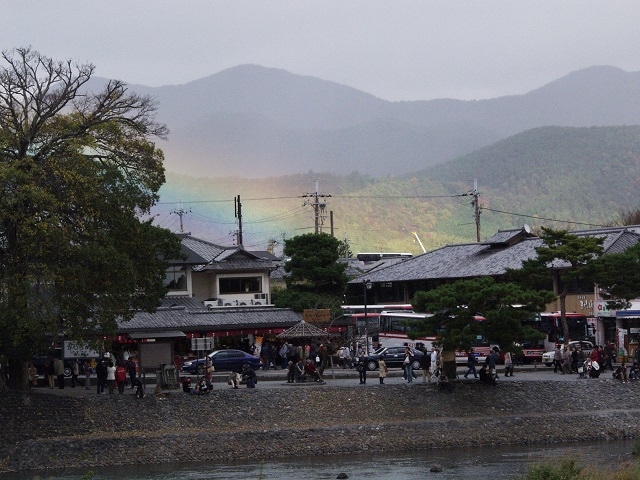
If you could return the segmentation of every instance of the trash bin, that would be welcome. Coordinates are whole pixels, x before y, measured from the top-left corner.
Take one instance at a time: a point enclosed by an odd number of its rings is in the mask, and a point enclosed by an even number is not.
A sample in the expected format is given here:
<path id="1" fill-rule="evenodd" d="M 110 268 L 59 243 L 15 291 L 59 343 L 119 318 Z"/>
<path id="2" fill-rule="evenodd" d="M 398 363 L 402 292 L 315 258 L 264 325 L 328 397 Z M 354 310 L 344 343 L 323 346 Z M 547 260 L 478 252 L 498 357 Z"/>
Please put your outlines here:
<path id="1" fill-rule="evenodd" d="M 163 388 L 175 389 L 179 388 L 179 384 L 176 373 L 176 369 L 174 365 L 165 365 L 163 369 Z"/>
<path id="2" fill-rule="evenodd" d="M 159 370 L 156 370 L 156 381 L 157 385 L 160 385 L 162 389 L 167 389 L 167 386 L 165 378 L 164 369 L 164 364 L 161 364 Z"/>

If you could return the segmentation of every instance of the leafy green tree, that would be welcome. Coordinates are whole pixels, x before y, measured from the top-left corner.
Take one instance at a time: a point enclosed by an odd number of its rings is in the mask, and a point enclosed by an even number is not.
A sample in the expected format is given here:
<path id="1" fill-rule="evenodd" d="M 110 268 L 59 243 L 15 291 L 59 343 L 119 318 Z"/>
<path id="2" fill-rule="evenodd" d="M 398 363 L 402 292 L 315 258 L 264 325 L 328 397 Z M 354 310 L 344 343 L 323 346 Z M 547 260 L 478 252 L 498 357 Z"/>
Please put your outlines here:
<path id="1" fill-rule="evenodd" d="M 347 280 L 344 272 L 347 264 L 337 262 L 340 256 L 340 241 L 330 235 L 309 233 L 286 240 L 284 250 L 284 255 L 290 258 L 285 264 L 285 271 L 290 274 L 286 277 L 287 288 L 311 291 L 318 294 L 327 293 L 338 295 L 342 295 Z"/>
<path id="2" fill-rule="evenodd" d="M 522 268 L 517 271 L 509 271 L 510 275 L 524 282 L 543 282 L 551 278 L 553 290 L 560 302 L 561 321 L 563 328 L 564 340 L 565 344 L 569 342 L 569 330 L 566 318 L 566 299 L 571 285 L 583 280 L 593 281 L 593 269 L 591 263 L 603 253 L 603 239 L 592 236 L 577 236 L 569 233 L 565 230 L 558 230 L 542 227 L 542 246 L 536 248 L 537 257 L 523 262 Z"/>
<path id="3" fill-rule="evenodd" d="M 330 294 L 317 294 L 313 292 L 299 290 L 294 288 L 272 290 L 272 301 L 275 306 L 279 308 L 289 308 L 300 313 L 306 309 L 330 309 L 334 318 L 341 314 L 341 305 L 339 296 Z"/>
<path id="4" fill-rule="evenodd" d="M 593 273 L 593 277 L 598 286 L 600 293 L 604 299 L 608 300 L 608 306 L 613 309 L 620 309 L 629 308 L 631 300 L 636 298 L 640 298 L 640 243 L 637 244 L 620 253 L 607 253 L 591 263 Z"/>
<path id="5" fill-rule="evenodd" d="M 73 340 L 93 339 L 114 333 L 117 319 L 129 319 L 136 309 L 153 310 L 164 293 L 165 258 L 179 258 L 179 239 L 168 231 L 140 219 L 158 199 L 157 191 L 164 182 L 163 154 L 150 140 L 154 137 L 164 137 L 168 129 L 154 120 L 155 106 L 150 98 L 128 93 L 123 82 L 109 81 L 99 93 L 84 92 L 95 68 L 92 64 L 77 65 L 69 61 L 54 61 L 27 47 L 2 52 L 0 74 L 0 329 L 0 354 L 9 357 L 12 382 L 24 385 L 24 362 L 34 353 L 45 351 L 62 333 Z"/>
<path id="6" fill-rule="evenodd" d="M 523 321 L 531 318 L 537 313 L 544 311 L 546 304 L 556 298 L 551 291 L 528 289 L 519 284 L 510 282 L 499 282 L 490 277 L 481 277 L 457 282 L 442 285 L 432 290 L 416 292 L 412 304 L 417 311 L 433 313 L 432 317 L 426 319 L 421 331 L 417 335 L 437 335 L 443 351 L 454 351 L 458 349 L 468 349 L 480 334 L 498 344 L 506 351 L 517 351 L 516 342 L 538 339 L 544 337 L 539 332 L 530 327 L 523 325 Z M 484 320 L 476 319 L 479 314 Z"/>
<path id="7" fill-rule="evenodd" d="M 340 259 L 341 258 L 351 258 L 353 257 L 353 253 L 350 248 L 350 246 L 347 240 L 348 239 L 344 239 L 339 241 L 339 246 L 338 251 Z"/>

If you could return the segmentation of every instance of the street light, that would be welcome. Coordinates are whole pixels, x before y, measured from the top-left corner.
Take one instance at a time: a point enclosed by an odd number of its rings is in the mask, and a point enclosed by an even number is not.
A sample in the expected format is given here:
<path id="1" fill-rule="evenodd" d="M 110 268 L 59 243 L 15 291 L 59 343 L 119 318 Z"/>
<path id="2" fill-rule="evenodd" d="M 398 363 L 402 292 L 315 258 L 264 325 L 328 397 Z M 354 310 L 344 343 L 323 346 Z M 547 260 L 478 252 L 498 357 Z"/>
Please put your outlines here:
<path id="1" fill-rule="evenodd" d="M 367 357 L 369 354 L 368 329 L 369 321 L 368 322 L 367 303 L 367 290 L 372 287 L 370 280 L 363 280 L 364 302 L 365 329 L 365 350 Z"/>

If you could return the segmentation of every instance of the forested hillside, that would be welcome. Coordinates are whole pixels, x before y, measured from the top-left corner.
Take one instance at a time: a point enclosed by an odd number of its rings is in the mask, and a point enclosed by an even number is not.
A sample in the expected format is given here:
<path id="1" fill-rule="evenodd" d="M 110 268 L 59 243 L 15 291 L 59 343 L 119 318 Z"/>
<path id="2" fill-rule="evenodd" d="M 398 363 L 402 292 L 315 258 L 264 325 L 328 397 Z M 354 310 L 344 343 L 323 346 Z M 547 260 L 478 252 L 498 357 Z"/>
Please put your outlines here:
<path id="1" fill-rule="evenodd" d="M 640 183 L 640 126 L 579 128 L 545 127 L 527 131 L 437 167 L 406 176 L 371 177 L 357 173 L 342 175 L 312 173 L 262 179 L 188 177 L 169 173 L 167 185 L 161 190 L 162 202 L 157 209 L 159 223 L 178 231 L 179 219 L 173 212 L 179 209 L 178 200 L 183 200 L 183 210 L 192 209 L 183 217 L 185 229 L 200 237 L 224 244 L 232 244 L 234 229 L 234 197 L 241 195 L 245 246 L 252 249 L 265 249 L 270 238 L 277 241 L 314 230 L 313 206 L 316 179 L 319 185 L 320 200 L 326 202 L 324 231 L 330 232 L 329 211 L 333 212 L 335 236 L 342 239 L 347 238 L 353 252 L 372 251 L 407 251 L 416 254 L 421 252 L 412 232 L 416 232 L 428 250 L 450 243 L 475 241 L 476 234 L 471 192 L 474 179 L 478 180 L 481 210 L 481 237 L 486 238 L 500 228 L 519 227 L 526 223 L 534 227 L 544 225 L 559 228 L 583 228 L 588 224 L 611 224 L 622 210 L 634 209 L 639 206 L 637 191 Z"/>
<path id="2" fill-rule="evenodd" d="M 482 191 L 491 208 L 547 217 L 595 223 L 610 222 L 622 208 L 635 208 L 639 206 L 638 191 L 640 184 L 640 126 L 581 128 L 542 127 L 524 132 L 435 168 L 424 170 L 418 174 L 448 185 L 466 185 L 469 178 L 477 178 Z"/>

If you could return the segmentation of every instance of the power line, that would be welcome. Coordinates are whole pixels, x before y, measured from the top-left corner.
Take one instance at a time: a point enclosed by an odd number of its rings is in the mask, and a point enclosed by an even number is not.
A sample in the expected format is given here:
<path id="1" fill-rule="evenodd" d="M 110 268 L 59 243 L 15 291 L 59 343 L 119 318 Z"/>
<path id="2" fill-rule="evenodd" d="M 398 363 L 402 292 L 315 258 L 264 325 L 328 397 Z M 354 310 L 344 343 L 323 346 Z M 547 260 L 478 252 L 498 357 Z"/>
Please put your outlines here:
<path id="1" fill-rule="evenodd" d="M 551 221 L 555 222 L 564 223 L 572 223 L 572 224 L 589 226 L 598 227 L 605 227 L 606 225 L 588 223 L 584 222 L 579 222 L 572 220 L 562 220 L 531 215 L 521 214 L 517 213 L 498 210 L 485 207 L 481 207 L 482 210 L 490 211 L 496 213 L 500 213 L 512 215 L 520 217 L 531 218 L 541 220 Z"/>
<path id="2" fill-rule="evenodd" d="M 355 199 L 419 199 L 442 198 L 451 198 L 462 197 L 472 195 L 468 192 L 463 194 L 443 195 L 360 195 L 327 195 L 334 198 Z M 190 204 L 221 203 L 229 203 L 234 201 L 232 200 L 196 200 L 192 201 L 178 201 L 156 202 L 156 205 L 163 205 Z M 258 201 L 271 200 L 298 199 L 308 197 L 311 195 L 315 195 L 315 193 L 306 195 L 292 196 L 270 197 L 250 198 L 243 199 L 243 201 Z"/>

